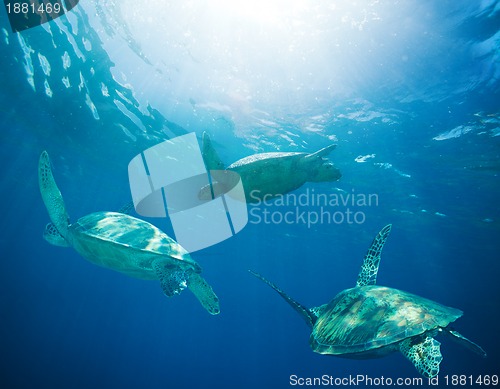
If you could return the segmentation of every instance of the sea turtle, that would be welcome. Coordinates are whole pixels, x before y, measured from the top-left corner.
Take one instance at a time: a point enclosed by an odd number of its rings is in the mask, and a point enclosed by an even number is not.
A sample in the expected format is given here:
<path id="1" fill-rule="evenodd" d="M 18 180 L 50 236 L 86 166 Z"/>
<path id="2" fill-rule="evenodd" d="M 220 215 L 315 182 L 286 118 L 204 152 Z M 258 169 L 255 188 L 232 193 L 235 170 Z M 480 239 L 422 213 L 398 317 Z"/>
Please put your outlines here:
<path id="1" fill-rule="evenodd" d="M 275 290 L 301 315 L 312 329 L 310 337 L 310 347 L 317 353 L 349 358 L 360 359 L 379 357 L 398 350 L 413 363 L 418 372 L 426 377 L 431 378 L 438 374 L 441 360 L 440 343 L 433 338 L 439 333 L 444 333 L 481 356 L 486 357 L 486 353 L 482 348 L 451 328 L 450 324 L 463 315 L 463 311 L 445 306 L 435 302 L 397 289 L 375 285 L 382 249 L 391 229 L 391 224 L 381 230 L 374 240 L 365 257 L 355 287 L 342 291 L 327 304 L 309 309 L 294 300 L 272 283 L 256 273 L 251 272 Z"/>
<path id="2" fill-rule="evenodd" d="M 300 187 L 307 182 L 328 182 L 340 180 L 341 175 L 340 170 L 325 158 L 337 145 L 331 145 L 311 154 L 303 152 L 275 152 L 255 154 L 239 160 L 226 167 L 222 162 L 212 145 L 209 135 L 204 131 L 202 146 L 203 157 L 208 170 L 215 171 L 212 175 L 215 179 L 212 186 L 215 195 L 225 193 L 233 187 L 234 175 L 225 175 L 220 171 L 224 170 L 238 173 L 242 181 L 247 203 L 253 203 L 283 195 Z M 210 199 L 210 187 L 206 186 L 200 193 L 200 199 Z"/>
<path id="3" fill-rule="evenodd" d="M 38 170 L 41 195 L 52 223 L 47 224 L 43 237 L 50 243 L 58 246 L 72 247 L 81 255 L 94 264 L 126 274 L 133 277 L 149 280 L 159 280 L 164 294 L 169 297 L 178 294 L 187 287 L 192 291 L 206 310 L 214 315 L 220 312 L 218 299 L 212 289 L 201 276 L 201 267 L 192 259 L 187 251 L 178 243 L 156 227 L 147 222 L 123 213 L 115 212 L 96 212 L 82 217 L 74 223 L 70 224 L 61 193 L 53 177 L 48 153 L 44 151 L 40 156 Z"/>

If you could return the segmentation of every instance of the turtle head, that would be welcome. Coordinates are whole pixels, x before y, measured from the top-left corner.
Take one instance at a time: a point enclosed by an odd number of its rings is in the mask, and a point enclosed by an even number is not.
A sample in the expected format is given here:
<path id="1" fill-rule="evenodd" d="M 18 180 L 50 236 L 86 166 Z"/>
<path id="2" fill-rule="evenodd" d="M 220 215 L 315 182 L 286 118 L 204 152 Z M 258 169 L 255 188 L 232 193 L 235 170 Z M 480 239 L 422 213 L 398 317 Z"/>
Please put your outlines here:
<path id="1" fill-rule="evenodd" d="M 325 159 L 322 159 L 322 164 L 316 169 L 308 177 L 308 181 L 313 182 L 331 182 L 336 181 L 340 179 L 342 175 L 339 169 L 335 167 L 333 163 Z"/>
<path id="2" fill-rule="evenodd" d="M 305 156 L 302 160 L 303 165 L 308 174 L 307 182 L 331 182 L 339 180 L 341 177 L 341 171 L 335 167 L 332 162 L 325 157 L 330 154 L 337 146 L 333 144 L 313 153 Z"/>

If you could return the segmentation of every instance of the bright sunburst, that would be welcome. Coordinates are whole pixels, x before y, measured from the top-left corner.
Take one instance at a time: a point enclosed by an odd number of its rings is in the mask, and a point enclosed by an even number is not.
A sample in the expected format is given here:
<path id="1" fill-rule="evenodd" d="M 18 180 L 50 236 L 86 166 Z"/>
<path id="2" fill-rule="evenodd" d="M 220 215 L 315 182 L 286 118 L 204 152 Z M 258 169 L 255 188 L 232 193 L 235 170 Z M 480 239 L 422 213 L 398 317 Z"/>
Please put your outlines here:
<path id="1" fill-rule="evenodd" d="M 237 1 L 227 0 L 213 0 L 208 3 L 209 7 L 221 17 L 228 18 L 241 18 L 260 23 L 276 24 L 283 23 L 286 19 L 298 14 L 308 8 L 308 2 L 301 0 L 257 0 L 249 1 L 241 0 Z M 309 9 L 311 3 L 309 3 Z"/>
<path id="2" fill-rule="evenodd" d="M 348 95 L 354 88 L 365 87 L 379 78 L 386 79 L 387 73 L 383 63 L 408 57 L 408 50 L 400 46 L 412 40 L 414 25 L 422 18 L 413 12 L 404 21 L 404 29 L 389 5 L 375 0 L 338 0 L 334 2 L 305 0 L 196 0 L 176 1 L 154 0 L 122 0 L 120 7 L 124 21 L 128 24 L 142 51 L 159 71 L 152 77 L 145 74 L 137 75 L 154 81 L 149 94 L 175 112 L 173 101 L 189 102 L 195 109 L 222 107 L 216 111 L 230 113 L 232 122 L 238 122 L 238 118 L 251 115 L 258 110 L 267 111 L 269 106 L 278 102 L 280 107 L 292 106 L 293 112 L 332 95 Z M 399 14 L 406 13 L 402 3 Z M 413 51 L 418 50 L 418 46 L 410 45 Z M 166 94 L 170 95 L 171 102 L 167 103 Z"/>

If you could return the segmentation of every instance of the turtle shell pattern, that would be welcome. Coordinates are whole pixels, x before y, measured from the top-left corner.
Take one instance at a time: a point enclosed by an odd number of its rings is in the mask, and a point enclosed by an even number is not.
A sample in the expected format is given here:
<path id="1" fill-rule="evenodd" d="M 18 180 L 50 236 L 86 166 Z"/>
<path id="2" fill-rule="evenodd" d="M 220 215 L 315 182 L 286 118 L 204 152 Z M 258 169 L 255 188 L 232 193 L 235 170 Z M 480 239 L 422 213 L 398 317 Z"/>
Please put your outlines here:
<path id="1" fill-rule="evenodd" d="M 255 197 L 259 198 L 267 194 L 272 197 L 284 194 L 296 189 L 302 185 L 307 181 L 307 170 L 298 167 L 298 163 L 307 153 L 263 153 L 250 156 L 242 159 L 230 165 L 227 169 L 240 174 L 243 184 L 247 201 L 252 202 Z M 257 191 L 256 195 L 252 195 L 253 190 Z"/>
<path id="2" fill-rule="evenodd" d="M 113 212 L 96 212 L 83 217 L 70 226 L 73 247 L 82 255 L 98 265 L 120 271 L 134 277 L 145 279 L 154 279 L 158 278 L 152 267 L 152 261 L 159 258 L 168 262 L 174 267 L 180 267 L 193 268 L 197 273 L 201 272 L 200 266 L 192 259 L 187 251 L 179 244 L 152 224 L 125 214 Z"/>
<path id="3" fill-rule="evenodd" d="M 376 353 L 379 348 L 391 346 L 405 339 L 420 335 L 447 325 L 462 316 L 462 311 L 442 305 L 433 301 L 396 289 L 374 285 L 368 285 L 345 290 L 341 292 L 327 305 L 323 308 L 314 326 L 310 339 L 310 344 L 314 351 L 323 354 L 340 355 L 366 353 Z"/>
<path id="4" fill-rule="evenodd" d="M 263 166 L 277 162 L 278 163 L 285 163 L 287 162 L 292 163 L 297 160 L 307 155 L 307 153 L 301 152 L 270 152 L 268 153 L 261 153 L 252 155 L 241 159 L 237 161 L 230 165 L 227 169 L 233 170 L 242 168 L 248 165 L 257 163 L 257 165 L 263 164 Z M 288 159 L 290 161 L 285 161 Z"/>

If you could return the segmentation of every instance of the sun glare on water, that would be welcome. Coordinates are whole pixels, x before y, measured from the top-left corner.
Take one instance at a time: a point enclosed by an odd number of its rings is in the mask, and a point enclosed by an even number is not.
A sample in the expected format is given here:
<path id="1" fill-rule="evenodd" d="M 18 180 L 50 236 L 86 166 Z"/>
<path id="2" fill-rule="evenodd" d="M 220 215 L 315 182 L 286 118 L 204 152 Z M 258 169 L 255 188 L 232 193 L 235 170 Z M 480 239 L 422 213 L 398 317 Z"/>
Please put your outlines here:
<path id="1" fill-rule="evenodd" d="M 300 12 L 305 11 L 308 7 L 307 2 L 302 0 L 257 0 L 249 1 L 241 0 L 237 1 L 225 0 L 213 0 L 208 3 L 210 8 L 218 15 L 222 18 L 239 18 L 263 24 L 276 24 L 283 23 L 286 19 L 300 14 Z"/>
<path id="2" fill-rule="evenodd" d="M 280 107 L 289 106 L 294 111 L 310 106 L 311 102 L 337 95 L 342 96 L 349 95 L 353 89 L 379 83 L 379 79 L 386 79 L 386 63 L 409 55 L 404 46 L 413 35 L 412 27 L 422 18 L 403 4 L 398 5 L 398 11 L 407 15 L 402 29 L 400 20 L 394 16 L 393 7 L 375 0 L 338 0 L 334 2 L 306 0 L 192 0 L 181 1 L 147 0 L 122 0 L 119 7 L 123 18 L 142 51 L 162 74 L 154 76 L 156 81 L 150 94 L 154 98 L 168 93 L 177 101 L 189 101 L 197 108 L 222 106 L 224 112 L 231 112 L 233 122 L 237 112 L 245 114 L 259 110 L 269 110 L 269 105 L 278 102 Z M 137 77 L 143 76 L 146 84 L 149 76 L 138 72 Z"/>

